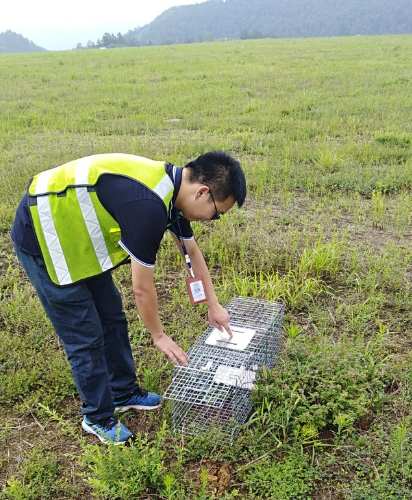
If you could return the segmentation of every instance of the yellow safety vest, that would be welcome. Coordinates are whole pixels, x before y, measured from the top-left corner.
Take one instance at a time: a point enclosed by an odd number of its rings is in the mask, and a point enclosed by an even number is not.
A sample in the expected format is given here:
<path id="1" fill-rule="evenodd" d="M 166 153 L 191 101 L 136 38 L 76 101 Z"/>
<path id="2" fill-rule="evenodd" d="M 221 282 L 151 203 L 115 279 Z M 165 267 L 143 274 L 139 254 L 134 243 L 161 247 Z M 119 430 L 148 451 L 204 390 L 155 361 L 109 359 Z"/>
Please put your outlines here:
<path id="1" fill-rule="evenodd" d="M 49 276 L 56 285 L 64 286 L 100 274 L 111 269 L 128 260 L 129 256 L 118 243 L 121 237 L 119 225 L 101 204 L 95 191 L 95 186 L 101 174 L 117 174 L 137 180 L 149 188 L 162 199 L 167 211 L 173 195 L 174 186 L 165 169 L 165 162 L 151 160 L 133 155 L 121 154 L 100 154 L 76 160 L 50 170 L 42 172 L 33 178 L 28 189 L 30 197 L 30 211 L 34 228 Z"/>

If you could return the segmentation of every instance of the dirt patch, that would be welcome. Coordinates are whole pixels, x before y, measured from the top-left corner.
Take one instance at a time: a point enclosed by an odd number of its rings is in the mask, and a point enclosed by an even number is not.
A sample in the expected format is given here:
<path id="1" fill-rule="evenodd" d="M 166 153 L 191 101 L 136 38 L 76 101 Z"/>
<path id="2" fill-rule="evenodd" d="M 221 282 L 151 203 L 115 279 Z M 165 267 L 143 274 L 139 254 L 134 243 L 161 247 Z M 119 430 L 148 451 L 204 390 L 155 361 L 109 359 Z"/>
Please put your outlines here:
<path id="1" fill-rule="evenodd" d="M 193 468 L 188 468 L 188 475 L 198 485 L 202 484 L 202 477 L 204 473 L 202 470 L 206 470 L 207 487 L 208 491 L 215 496 L 223 494 L 229 488 L 233 475 L 233 464 L 225 462 L 214 462 L 210 460 L 202 460 L 199 464 L 195 464 Z"/>
<path id="2" fill-rule="evenodd" d="M 325 444 L 330 444 L 330 445 L 334 444 L 334 440 L 336 435 L 337 429 L 335 426 L 328 426 L 319 431 L 319 435 L 318 437 L 321 442 Z"/>
<path id="3" fill-rule="evenodd" d="M 354 427 L 362 431 L 365 431 L 369 429 L 374 422 L 376 418 L 372 415 L 365 415 L 360 418 L 354 423 Z"/>
<path id="4" fill-rule="evenodd" d="M 332 486 L 328 487 L 322 487 L 319 489 L 313 492 L 312 497 L 313 499 L 320 500 L 344 500 L 344 497 L 342 493 Z"/>

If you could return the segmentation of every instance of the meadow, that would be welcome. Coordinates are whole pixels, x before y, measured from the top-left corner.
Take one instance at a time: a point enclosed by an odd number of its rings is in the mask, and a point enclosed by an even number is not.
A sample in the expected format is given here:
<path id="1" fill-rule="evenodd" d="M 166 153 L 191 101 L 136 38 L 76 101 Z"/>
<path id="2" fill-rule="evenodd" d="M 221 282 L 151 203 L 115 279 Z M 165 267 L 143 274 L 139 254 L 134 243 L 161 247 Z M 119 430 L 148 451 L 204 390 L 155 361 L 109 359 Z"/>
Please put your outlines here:
<path id="1" fill-rule="evenodd" d="M 411 35 L 317 39 L 235 41 L 144 48 L 0 55 L 0 500 L 66 499 L 281 500 L 406 500 L 412 497 L 412 288 L 412 222 Z M 138 437 L 132 447 L 105 447 L 80 430 L 79 401 L 63 350 L 14 254 L 9 235 L 14 213 L 30 177 L 40 171 L 90 154 L 116 152 L 131 153 L 180 165 L 213 148 L 229 151 L 242 163 L 248 180 L 247 203 L 215 223 L 193 225 L 197 240 L 209 264 L 219 299 L 223 305 L 236 295 L 283 301 L 287 307 L 279 361 L 272 371 L 263 369 L 254 396 L 254 411 L 230 448 L 209 436 L 192 438 L 171 433 L 170 406 L 144 414 L 128 412 L 122 418 Z M 156 279 L 162 318 L 167 332 L 187 350 L 208 325 L 205 306 L 192 309 L 185 291 L 183 263 L 170 238 L 165 238 L 156 264 Z M 154 348 L 134 306 L 129 265 L 114 272 L 130 324 L 130 336 L 142 387 L 162 393 L 171 381 L 172 365 Z"/>

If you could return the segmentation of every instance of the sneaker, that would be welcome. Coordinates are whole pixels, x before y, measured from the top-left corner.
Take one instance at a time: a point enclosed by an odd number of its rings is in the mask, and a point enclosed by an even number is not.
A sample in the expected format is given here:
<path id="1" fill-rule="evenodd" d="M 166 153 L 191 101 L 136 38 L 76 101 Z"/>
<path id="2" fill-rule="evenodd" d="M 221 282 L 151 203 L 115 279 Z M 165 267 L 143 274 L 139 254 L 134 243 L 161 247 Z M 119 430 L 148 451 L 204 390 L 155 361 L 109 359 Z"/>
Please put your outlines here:
<path id="1" fill-rule="evenodd" d="M 87 432 L 95 435 L 104 443 L 117 445 L 124 444 L 129 440 L 131 440 L 134 436 L 128 428 L 115 417 L 109 417 L 98 420 L 93 419 L 90 417 L 84 416 L 82 423 L 82 428 Z"/>
<path id="2" fill-rule="evenodd" d="M 148 392 L 138 387 L 137 388 L 134 393 L 127 399 L 123 401 L 114 401 L 115 410 L 121 413 L 126 411 L 130 409 L 141 410 L 151 410 L 159 407 L 162 397 L 154 393 Z"/>

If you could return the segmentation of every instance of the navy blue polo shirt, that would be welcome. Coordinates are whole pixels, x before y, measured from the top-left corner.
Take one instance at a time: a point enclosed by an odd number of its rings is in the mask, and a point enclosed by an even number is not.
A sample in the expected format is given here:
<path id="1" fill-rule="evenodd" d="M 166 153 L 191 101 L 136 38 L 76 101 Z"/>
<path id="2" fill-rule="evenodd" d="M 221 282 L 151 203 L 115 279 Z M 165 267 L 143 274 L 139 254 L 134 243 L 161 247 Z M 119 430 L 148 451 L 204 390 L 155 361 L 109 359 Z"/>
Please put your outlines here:
<path id="1" fill-rule="evenodd" d="M 150 267 L 154 266 L 158 250 L 165 231 L 169 229 L 179 237 L 177 225 L 172 223 L 176 220 L 178 211 L 173 207 L 181 184 L 182 176 L 182 168 L 167 163 L 166 171 L 174 184 L 174 193 L 167 213 L 163 201 L 151 190 L 137 181 L 120 175 L 110 174 L 104 174 L 99 177 L 96 186 L 97 196 L 104 207 L 117 222 L 121 231 L 120 245 L 130 256 L 143 265 Z M 42 255 L 34 231 L 28 205 L 28 195 L 26 194 L 22 199 L 17 210 L 11 233 L 12 240 L 22 251 L 34 255 Z M 182 239 L 193 239 L 193 233 L 189 221 L 181 217 L 179 219 Z"/>

